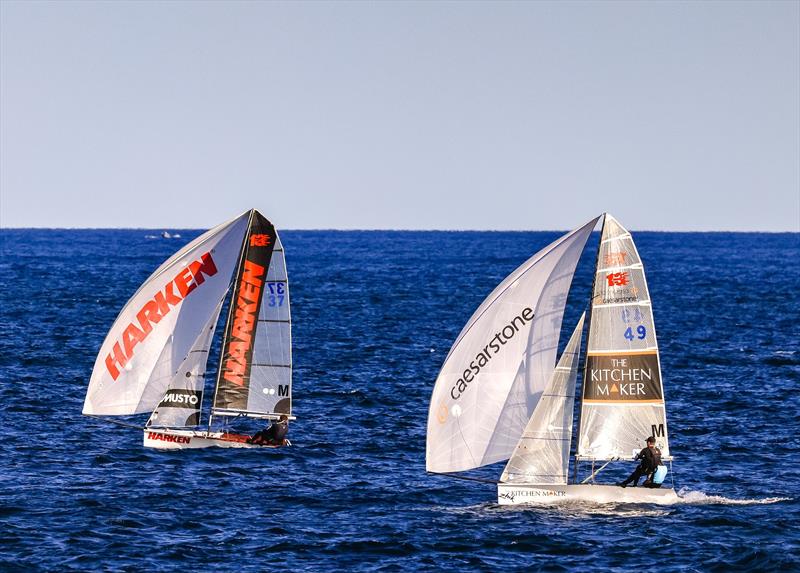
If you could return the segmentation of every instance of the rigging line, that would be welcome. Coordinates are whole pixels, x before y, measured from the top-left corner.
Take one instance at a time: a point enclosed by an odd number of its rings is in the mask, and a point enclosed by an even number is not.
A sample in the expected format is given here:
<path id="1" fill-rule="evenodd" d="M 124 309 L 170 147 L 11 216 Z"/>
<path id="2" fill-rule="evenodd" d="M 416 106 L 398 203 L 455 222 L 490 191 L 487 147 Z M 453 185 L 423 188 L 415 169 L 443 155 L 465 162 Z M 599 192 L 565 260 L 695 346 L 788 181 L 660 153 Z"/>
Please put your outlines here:
<path id="1" fill-rule="evenodd" d="M 133 428 L 141 430 L 145 430 L 145 427 L 140 425 L 132 424 L 113 419 L 95 415 L 89 414 L 84 414 L 88 417 L 115 424 L 125 427 Z"/>
<path id="2" fill-rule="evenodd" d="M 671 459 L 669 460 L 670 468 L 670 473 L 672 485 L 672 488 L 674 491 L 675 487 L 675 475 L 673 469 L 673 464 Z"/>
<path id="3" fill-rule="evenodd" d="M 464 480 L 469 481 L 474 481 L 483 483 L 487 483 L 495 485 L 499 483 L 495 480 L 491 480 L 487 479 L 468 476 L 463 476 L 451 473 L 436 473 L 428 472 L 429 474 L 438 476 Z"/>
<path id="4" fill-rule="evenodd" d="M 594 477 L 598 474 L 607 466 L 612 462 L 621 459 L 618 457 L 609 460 L 602 466 L 597 470 L 595 471 L 589 476 L 582 481 L 581 484 L 584 484 L 590 481 L 594 481 Z"/>

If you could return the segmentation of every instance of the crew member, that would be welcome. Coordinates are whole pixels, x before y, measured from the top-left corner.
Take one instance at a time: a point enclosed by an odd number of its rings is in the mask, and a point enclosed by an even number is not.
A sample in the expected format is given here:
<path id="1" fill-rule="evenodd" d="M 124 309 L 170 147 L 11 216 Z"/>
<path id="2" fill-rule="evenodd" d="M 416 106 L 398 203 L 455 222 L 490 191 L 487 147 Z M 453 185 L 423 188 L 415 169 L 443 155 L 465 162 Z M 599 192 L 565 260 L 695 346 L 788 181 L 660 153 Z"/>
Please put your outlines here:
<path id="1" fill-rule="evenodd" d="M 629 483 L 633 482 L 634 487 L 638 486 L 639 479 L 643 476 L 647 476 L 644 486 L 652 481 L 652 475 L 661 463 L 661 452 L 655 445 L 655 438 L 652 436 L 647 438 L 646 442 L 647 446 L 636 456 L 635 460 L 641 460 L 640 463 L 631 475 L 625 480 L 618 484 L 622 487 L 626 487 Z"/>
<path id="2" fill-rule="evenodd" d="M 252 444 L 261 445 L 283 445 L 286 436 L 288 432 L 288 417 L 285 415 L 281 415 L 279 420 L 272 422 L 269 426 L 253 435 L 247 442 Z"/>

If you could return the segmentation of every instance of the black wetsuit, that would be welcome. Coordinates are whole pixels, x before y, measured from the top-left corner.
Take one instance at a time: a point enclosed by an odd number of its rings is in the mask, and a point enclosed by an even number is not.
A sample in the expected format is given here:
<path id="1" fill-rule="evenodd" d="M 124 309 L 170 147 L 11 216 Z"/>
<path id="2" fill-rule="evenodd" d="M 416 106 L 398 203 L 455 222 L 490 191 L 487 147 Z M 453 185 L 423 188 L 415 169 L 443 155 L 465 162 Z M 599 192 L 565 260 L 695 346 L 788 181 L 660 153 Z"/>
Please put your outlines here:
<path id="1" fill-rule="evenodd" d="M 280 445 L 282 444 L 288 432 L 288 421 L 277 421 L 272 423 L 269 427 L 256 433 L 249 441 L 250 443 L 261 444 L 267 443 Z"/>
<path id="2" fill-rule="evenodd" d="M 288 432 L 288 421 L 277 421 L 270 426 L 267 431 L 267 439 L 271 442 L 278 444 L 282 444 Z"/>
<path id="3" fill-rule="evenodd" d="M 654 472 L 661 463 L 661 451 L 656 447 L 646 447 L 634 458 L 641 461 L 634 471 L 621 485 L 625 486 L 632 482 L 636 487 L 640 478 L 644 476 L 648 476 L 645 483 L 651 480 L 650 475 Z"/>

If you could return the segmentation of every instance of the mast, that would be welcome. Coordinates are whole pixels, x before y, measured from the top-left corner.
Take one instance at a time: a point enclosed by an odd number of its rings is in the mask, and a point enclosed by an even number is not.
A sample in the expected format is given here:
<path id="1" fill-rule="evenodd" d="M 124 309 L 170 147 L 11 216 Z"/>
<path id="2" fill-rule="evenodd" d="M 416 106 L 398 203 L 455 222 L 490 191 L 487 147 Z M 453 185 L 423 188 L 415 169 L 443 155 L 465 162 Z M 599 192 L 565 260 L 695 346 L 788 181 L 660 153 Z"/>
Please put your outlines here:
<path id="1" fill-rule="evenodd" d="M 587 325 L 587 351 L 583 357 L 583 367 L 581 375 L 582 385 L 585 385 L 588 359 L 589 335 L 591 331 L 594 294 L 597 276 L 597 268 L 599 268 L 599 261 L 606 220 L 608 213 L 603 213 L 603 222 L 601 226 L 595 259 L 591 290 L 587 312 L 588 316 Z M 577 484 L 578 474 L 578 452 L 580 449 L 580 432 L 578 432 L 576 443 L 574 480 Z M 580 428 L 581 421 L 583 420 L 583 409 L 584 403 L 582 397 L 583 392 L 581 392 L 580 409 L 579 416 L 577 422 L 577 427 Z"/>

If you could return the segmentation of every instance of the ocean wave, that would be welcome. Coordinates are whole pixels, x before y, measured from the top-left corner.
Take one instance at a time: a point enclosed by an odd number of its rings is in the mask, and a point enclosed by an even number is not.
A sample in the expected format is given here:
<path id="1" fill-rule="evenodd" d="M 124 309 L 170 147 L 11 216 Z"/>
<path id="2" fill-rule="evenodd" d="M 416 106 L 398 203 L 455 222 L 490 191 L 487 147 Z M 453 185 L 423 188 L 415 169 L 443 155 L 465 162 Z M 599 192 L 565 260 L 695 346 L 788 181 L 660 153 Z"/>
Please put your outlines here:
<path id="1" fill-rule="evenodd" d="M 743 499 L 737 499 L 716 495 L 709 495 L 703 492 L 690 490 L 683 488 L 677 493 L 680 499 L 678 503 L 698 505 L 762 505 L 778 503 L 786 501 L 793 501 L 792 497 L 774 497 Z"/>

